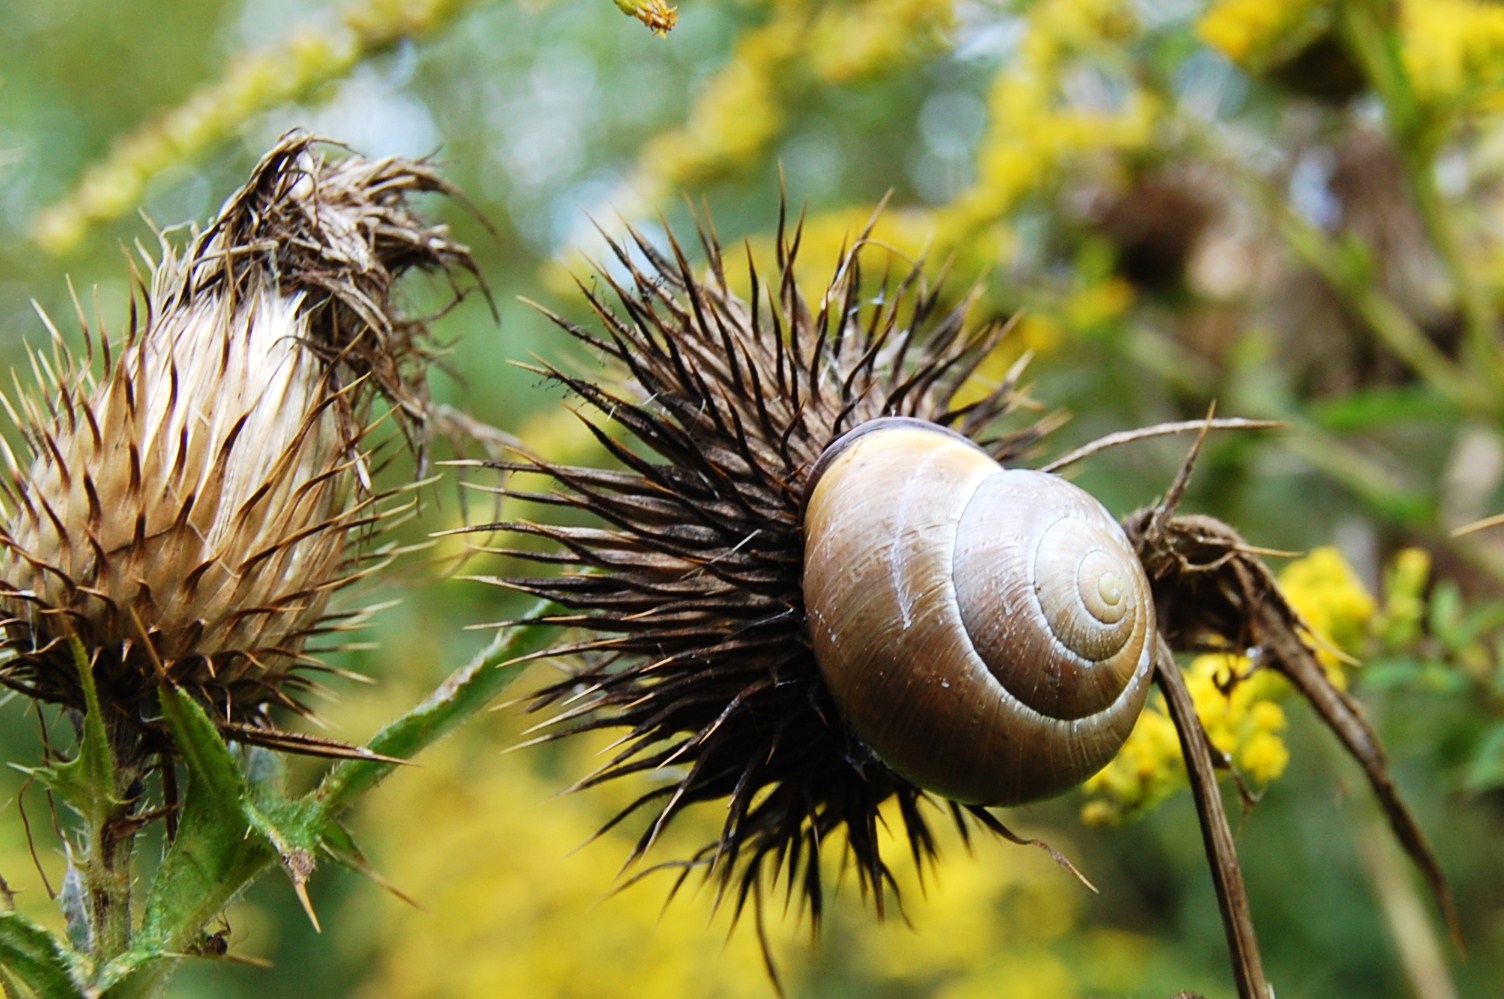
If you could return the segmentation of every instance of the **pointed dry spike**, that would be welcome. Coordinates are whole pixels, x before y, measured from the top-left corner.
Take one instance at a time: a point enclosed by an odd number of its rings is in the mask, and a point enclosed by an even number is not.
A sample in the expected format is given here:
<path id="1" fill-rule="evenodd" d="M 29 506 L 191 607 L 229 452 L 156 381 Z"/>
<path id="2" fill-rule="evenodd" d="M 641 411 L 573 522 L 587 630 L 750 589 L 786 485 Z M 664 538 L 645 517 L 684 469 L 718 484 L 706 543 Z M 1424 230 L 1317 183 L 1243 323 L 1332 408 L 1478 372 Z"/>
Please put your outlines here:
<path id="1" fill-rule="evenodd" d="M 306 882 L 306 875 L 300 876 L 289 870 L 289 874 L 294 892 L 302 908 L 315 931 L 321 934 L 322 928 L 307 891 Z"/>
<path id="2" fill-rule="evenodd" d="M 63 337 L 45 310 L 37 300 L 31 299 L 31 305 L 47 331 L 50 339 L 54 342 L 63 342 Z M 27 348 L 29 353 L 32 348 L 28 343 Z"/>
<path id="3" fill-rule="evenodd" d="M 1504 514 L 1497 514 L 1477 520 L 1451 530 L 1451 536 L 1455 538 L 1491 528 L 1504 524 Z"/>
<path id="4" fill-rule="evenodd" d="M 387 892 L 416 910 L 424 912 L 429 911 L 423 905 L 382 875 L 358 852 L 351 854 L 334 851 L 326 841 L 322 847 L 337 861 L 349 867 L 368 879 Z"/>
<path id="5" fill-rule="evenodd" d="M 362 746 L 306 734 L 219 720 L 216 725 L 226 737 L 243 743 L 316 758 L 361 760 L 394 765 L 411 765 L 411 761 L 376 753 Z M 316 718 L 312 718 L 315 725 L 321 721 Z"/>
<path id="6" fill-rule="evenodd" d="M 1203 433 L 1208 430 L 1251 430 L 1282 429 L 1288 425 L 1280 421 L 1234 418 L 1208 419 L 1159 424 L 1144 428 L 1110 434 L 1065 454 L 1041 467 L 1041 471 L 1054 473 L 1068 466 L 1107 449 L 1142 440 L 1185 433 Z"/>

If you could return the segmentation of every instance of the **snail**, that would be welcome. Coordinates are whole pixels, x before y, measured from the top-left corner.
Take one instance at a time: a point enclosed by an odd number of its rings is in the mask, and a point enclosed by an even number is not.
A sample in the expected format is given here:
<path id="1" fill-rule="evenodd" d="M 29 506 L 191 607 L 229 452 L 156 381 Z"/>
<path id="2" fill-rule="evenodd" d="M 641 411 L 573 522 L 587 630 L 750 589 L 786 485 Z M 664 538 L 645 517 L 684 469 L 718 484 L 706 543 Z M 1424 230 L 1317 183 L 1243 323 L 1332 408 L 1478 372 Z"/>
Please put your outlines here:
<path id="1" fill-rule="evenodd" d="M 1082 489 L 1046 472 L 1004 467 L 971 440 L 935 424 L 911 418 L 883 417 L 860 425 L 832 443 L 812 468 L 805 490 L 803 594 L 815 660 L 849 727 L 886 765 L 915 784 L 969 805 L 1015 805 L 1054 796 L 1085 780 L 1111 760 L 1131 730 L 1147 698 L 1155 621 L 1149 582 L 1123 531 L 1101 504 Z"/>

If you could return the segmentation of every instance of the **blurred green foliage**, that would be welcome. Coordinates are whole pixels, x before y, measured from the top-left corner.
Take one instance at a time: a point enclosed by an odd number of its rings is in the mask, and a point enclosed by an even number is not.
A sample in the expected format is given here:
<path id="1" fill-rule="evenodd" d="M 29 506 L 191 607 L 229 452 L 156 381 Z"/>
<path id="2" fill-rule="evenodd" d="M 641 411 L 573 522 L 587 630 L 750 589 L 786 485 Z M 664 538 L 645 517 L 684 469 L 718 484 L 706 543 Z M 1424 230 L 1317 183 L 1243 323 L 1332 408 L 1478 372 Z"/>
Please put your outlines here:
<path id="1" fill-rule="evenodd" d="M 417 2 L 64 0 L 6 7 L 0 26 L 0 352 L 13 365 L 46 336 L 33 301 L 73 337 L 69 282 L 115 333 L 126 323 L 131 243 L 155 238 L 134 210 L 163 225 L 209 217 L 263 148 L 288 127 L 305 126 L 371 155 L 435 153 L 470 205 L 434 204 L 472 247 L 502 313 L 499 327 L 473 298 L 439 324 L 454 345 L 437 396 L 554 454 L 586 447 L 553 390 L 511 362 L 570 349 L 518 295 L 579 315 L 568 278 L 603 247 L 592 227 L 684 225 L 688 201 L 708 204 L 723 242 L 767 246 L 781 186 L 807 212 L 810 273 L 890 194 L 878 235 L 902 254 L 950 262 L 954 292 L 980 281 L 978 317 L 1022 311 L 1014 343 L 1033 350 L 1034 395 L 1075 418 L 1048 443 L 1057 452 L 1103 432 L 1206 412 L 1288 420 L 1288 432 L 1210 444 L 1184 507 L 1221 516 L 1257 545 L 1300 550 L 1335 541 L 1377 602 L 1376 624 L 1350 647 L 1366 664 L 1350 673 L 1457 888 L 1471 958 L 1443 942 L 1365 797 L 1308 718 L 1289 712 L 1289 769 L 1245 819 L 1240 843 L 1269 969 L 1281 996 L 1485 995 L 1504 973 L 1504 670 L 1504 549 L 1496 532 L 1452 538 L 1455 525 L 1504 508 L 1504 233 L 1497 224 L 1504 185 L 1504 8 L 1480 2 L 1093 0 L 783 0 L 685 4 L 673 33 L 659 38 L 600 0 Z M 173 988 L 183 996 L 769 995 L 753 932 L 707 921 L 708 898 L 680 898 L 658 915 L 668 873 L 612 895 L 624 843 L 584 843 L 621 802 L 608 790 L 553 797 L 591 767 L 580 746 L 510 752 L 531 720 L 514 706 L 481 720 L 367 799 L 353 823 L 372 864 L 422 908 L 342 872 L 321 872 L 311 888 L 327 932 L 315 935 L 283 884 L 262 883 L 226 914 L 231 954 L 270 958 L 272 969 L 190 961 Z M 820 942 L 809 944 L 795 914 L 768 929 L 791 995 L 1146 995 L 1226 990 L 1224 955 L 1190 804 L 1180 796 L 1124 828 L 1082 828 L 1077 797 L 1009 817 L 1065 849 L 1102 891 L 1092 896 L 1036 852 L 989 842 L 953 849 L 927 889 L 905 892 L 904 920 L 876 924 L 854 900 L 839 899 Z M 451 539 L 383 591 L 402 598 L 345 664 L 378 680 L 372 689 L 343 684 L 323 713 L 337 736 L 359 742 L 463 663 L 488 636 L 468 627 L 519 613 L 497 590 L 453 577 L 506 570 Z M 61 929 L 37 866 L 60 887 L 46 799 L 12 772 L 0 792 L 0 873 L 26 914 Z M 1119 514 L 1154 499 L 1172 477 L 1184 445 L 1154 442 L 1093 458 L 1077 477 Z M 427 500 L 412 536 L 489 518 L 486 496 L 454 489 L 452 472 Z M 7 760 L 38 758 L 31 709 L 9 702 L 0 734 Z"/>

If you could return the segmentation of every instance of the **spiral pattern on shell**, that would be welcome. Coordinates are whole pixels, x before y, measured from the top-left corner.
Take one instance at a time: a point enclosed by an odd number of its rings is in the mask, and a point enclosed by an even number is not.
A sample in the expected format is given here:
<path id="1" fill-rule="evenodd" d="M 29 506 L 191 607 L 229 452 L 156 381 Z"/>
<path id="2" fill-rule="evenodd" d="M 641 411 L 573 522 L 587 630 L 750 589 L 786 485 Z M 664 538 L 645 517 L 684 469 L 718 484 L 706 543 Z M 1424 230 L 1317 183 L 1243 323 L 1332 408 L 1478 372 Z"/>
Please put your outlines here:
<path id="1" fill-rule="evenodd" d="M 1005 469 L 971 441 L 935 425 L 908 419 L 879 419 L 859 427 L 831 446 L 811 474 L 805 509 L 805 602 L 816 660 L 851 729 L 889 766 L 921 786 L 969 804 L 1016 804 L 1053 796 L 1080 782 L 1110 761 L 1131 730 L 1148 692 L 1154 615 L 1149 583 L 1120 526 L 1093 497 L 1056 476 L 1025 469 Z"/>

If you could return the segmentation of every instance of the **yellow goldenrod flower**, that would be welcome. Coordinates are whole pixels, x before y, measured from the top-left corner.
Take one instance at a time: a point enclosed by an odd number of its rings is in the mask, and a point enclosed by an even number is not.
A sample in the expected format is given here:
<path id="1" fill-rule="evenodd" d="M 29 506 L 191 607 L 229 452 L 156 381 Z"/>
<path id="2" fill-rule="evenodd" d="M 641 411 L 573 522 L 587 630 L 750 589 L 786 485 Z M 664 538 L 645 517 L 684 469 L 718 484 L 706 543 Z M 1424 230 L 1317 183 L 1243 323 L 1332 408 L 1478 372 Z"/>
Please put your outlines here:
<path id="1" fill-rule="evenodd" d="M 1497 4 L 1470 0 L 1407 0 L 1400 6 L 1401 52 L 1406 74 L 1419 103 L 1431 107 L 1465 111 L 1497 109 L 1504 105 L 1504 9 Z"/>
<path id="2" fill-rule="evenodd" d="M 988 99 L 988 127 L 977 155 L 977 176 L 973 185 L 937 214 L 941 245 L 965 245 L 991 237 L 996 225 L 1029 197 L 1048 192 L 1068 169 L 1109 159 L 1115 154 L 1149 145 L 1161 115 L 1154 97 L 1128 82 L 1121 100 L 1113 107 L 1085 106 L 1060 90 L 1068 69 L 1082 53 L 1085 59 L 1130 36 L 1136 28 L 1130 6 L 1117 0 L 1048 0 L 1031 6 L 1017 52 L 994 81 Z"/>
<path id="3" fill-rule="evenodd" d="M 63 356 L 48 399 L 23 396 L 10 408 L 24 426 L 30 457 L 6 451 L 10 473 L 0 510 L 0 601 L 8 660 L 0 668 L 0 683 L 42 700 L 84 708 L 71 642 L 82 643 L 111 723 L 140 737 L 154 725 L 158 685 L 171 682 L 195 694 L 238 738 L 287 744 L 289 737 L 272 731 L 267 711 L 275 703 L 299 711 L 310 638 L 342 627 L 329 610 L 330 595 L 362 576 L 354 544 L 379 517 L 365 465 L 371 399 L 379 389 L 414 432 L 425 414 L 423 323 L 403 317 L 392 302 L 393 283 L 408 268 L 469 266 L 467 252 L 411 212 L 405 200 L 412 192 L 445 188 L 425 166 L 395 159 L 326 161 L 303 134 L 285 137 L 180 258 L 167 244 L 144 293 L 144 315 L 98 379 Z"/>
<path id="4" fill-rule="evenodd" d="M 1336 548 L 1328 546 L 1315 549 L 1309 555 L 1290 564 L 1279 575 L 1280 589 L 1314 634 L 1316 655 L 1334 682 L 1341 686 L 1344 682 L 1342 653 L 1350 654 L 1357 651 L 1377 608 L 1377 604 Z"/>
<path id="5" fill-rule="evenodd" d="M 1197 33 L 1206 44 L 1220 51 L 1234 61 L 1254 71 L 1263 71 L 1273 61 L 1286 57 L 1309 43 L 1314 36 L 1327 27 L 1331 12 L 1328 0 L 1223 0 L 1213 5 L 1201 18 L 1197 25 Z"/>
<path id="6" fill-rule="evenodd" d="M 1287 724 L 1281 701 L 1289 690 L 1282 677 L 1257 668 L 1243 655 L 1219 653 L 1196 656 L 1183 672 L 1200 721 L 1213 745 L 1253 784 L 1267 784 L 1282 775 L 1290 757 L 1281 735 Z M 1094 824 L 1115 824 L 1144 814 L 1186 783 L 1177 733 L 1160 697 L 1155 695 L 1114 762 L 1085 783 L 1088 799 L 1082 810 L 1082 820 Z M 1318 655 L 1335 683 L 1342 681 L 1340 652 L 1356 652 L 1376 615 L 1376 604 L 1336 548 L 1322 547 L 1291 563 L 1279 576 L 1280 590 L 1314 633 Z"/>
<path id="7" fill-rule="evenodd" d="M 1374 628 L 1388 647 L 1399 648 L 1407 647 L 1417 640 L 1424 628 L 1427 609 L 1426 591 L 1431 575 L 1431 555 L 1423 549 L 1413 547 L 1402 550 L 1395 555 L 1385 574 L 1384 603 Z"/>
<path id="8" fill-rule="evenodd" d="M 234 133 L 260 111 L 299 98 L 315 88 L 347 74 L 361 59 L 391 48 L 404 39 L 422 37 L 455 20 L 472 0 L 382 0 L 371 2 L 340 4 L 334 18 L 321 15 L 294 26 L 279 46 L 263 52 L 243 53 L 227 62 L 220 77 L 194 92 L 183 102 L 118 140 L 103 160 L 90 168 L 63 200 L 43 208 L 31 225 L 31 238 L 46 251 L 59 254 L 74 248 L 92 226 L 136 209 L 150 180 L 166 169 L 188 162 Z"/>

